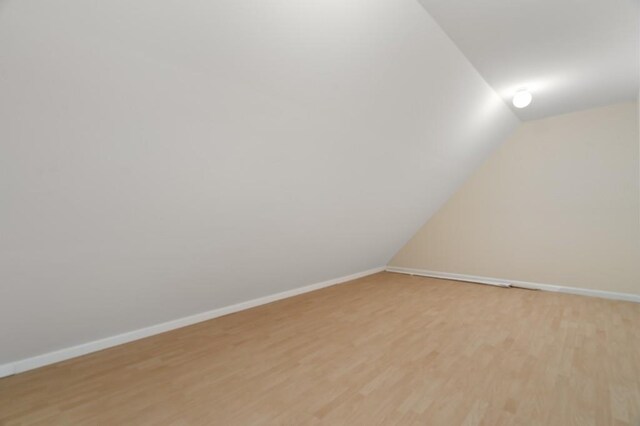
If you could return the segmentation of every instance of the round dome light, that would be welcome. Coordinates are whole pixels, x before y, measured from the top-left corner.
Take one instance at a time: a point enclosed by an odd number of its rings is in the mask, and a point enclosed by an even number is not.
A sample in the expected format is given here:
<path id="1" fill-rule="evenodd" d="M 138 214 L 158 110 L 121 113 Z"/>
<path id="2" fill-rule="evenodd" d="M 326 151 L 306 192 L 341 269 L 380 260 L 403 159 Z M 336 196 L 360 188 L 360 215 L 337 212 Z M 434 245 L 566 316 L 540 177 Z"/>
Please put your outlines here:
<path id="1" fill-rule="evenodd" d="M 521 90 L 517 92 L 516 92 L 513 98 L 513 105 L 517 108 L 522 108 L 526 107 L 530 104 L 532 100 L 532 96 L 531 93 L 525 90 Z"/>

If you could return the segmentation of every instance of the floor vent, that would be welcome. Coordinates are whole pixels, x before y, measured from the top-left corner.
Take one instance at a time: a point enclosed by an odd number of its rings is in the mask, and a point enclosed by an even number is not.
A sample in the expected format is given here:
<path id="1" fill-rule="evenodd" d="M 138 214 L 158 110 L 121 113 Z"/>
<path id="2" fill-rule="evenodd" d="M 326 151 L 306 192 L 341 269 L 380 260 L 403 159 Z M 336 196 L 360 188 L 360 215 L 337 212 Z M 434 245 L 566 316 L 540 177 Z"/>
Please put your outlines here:
<path id="1" fill-rule="evenodd" d="M 531 291 L 540 291 L 540 289 L 527 287 L 519 286 L 511 284 L 508 286 L 511 288 L 521 289 Z"/>

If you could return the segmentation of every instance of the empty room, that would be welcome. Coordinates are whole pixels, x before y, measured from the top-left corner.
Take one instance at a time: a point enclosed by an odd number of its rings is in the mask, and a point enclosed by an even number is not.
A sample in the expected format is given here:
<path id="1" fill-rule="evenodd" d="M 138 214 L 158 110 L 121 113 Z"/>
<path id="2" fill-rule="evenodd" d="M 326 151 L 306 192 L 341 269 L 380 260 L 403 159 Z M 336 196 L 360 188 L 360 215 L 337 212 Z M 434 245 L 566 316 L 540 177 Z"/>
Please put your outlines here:
<path id="1" fill-rule="evenodd" d="M 0 0 L 0 425 L 207 425 L 640 426 L 640 1 L 629 0 Z"/>

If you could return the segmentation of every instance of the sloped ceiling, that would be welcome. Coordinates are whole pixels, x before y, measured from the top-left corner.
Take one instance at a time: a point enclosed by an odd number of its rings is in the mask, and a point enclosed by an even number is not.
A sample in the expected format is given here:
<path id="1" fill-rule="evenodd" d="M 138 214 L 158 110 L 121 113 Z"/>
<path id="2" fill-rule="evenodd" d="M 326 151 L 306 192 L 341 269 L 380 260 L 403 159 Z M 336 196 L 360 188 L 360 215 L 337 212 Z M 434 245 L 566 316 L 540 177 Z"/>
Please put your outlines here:
<path id="1" fill-rule="evenodd" d="M 188 0 L 115 0 L 99 2 L 82 0 L 11 0 L 0 3 L 0 297 L 0 364 L 269 294 L 384 265 L 519 122 L 421 6 L 413 0 Z"/>
<path id="2" fill-rule="evenodd" d="M 523 109 L 511 108 L 524 121 L 637 99 L 640 73 L 640 1 L 634 0 L 419 0 L 437 21 L 487 81 L 509 105 L 515 91 L 524 88 L 532 92 L 534 99 L 529 107 Z"/>

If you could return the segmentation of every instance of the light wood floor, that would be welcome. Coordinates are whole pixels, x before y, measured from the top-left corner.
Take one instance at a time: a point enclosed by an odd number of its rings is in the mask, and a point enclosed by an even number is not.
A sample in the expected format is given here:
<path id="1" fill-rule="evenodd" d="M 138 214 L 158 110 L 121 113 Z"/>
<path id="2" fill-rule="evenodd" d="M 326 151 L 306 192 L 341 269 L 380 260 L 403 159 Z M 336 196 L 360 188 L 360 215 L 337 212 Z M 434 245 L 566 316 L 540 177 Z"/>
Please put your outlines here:
<path id="1" fill-rule="evenodd" d="M 0 424 L 201 425 L 528 425 L 640 425 L 640 304 L 568 295 L 492 287 L 386 273 L 373 276 L 238 313 L 26 373 L 0 380 Z"/>

